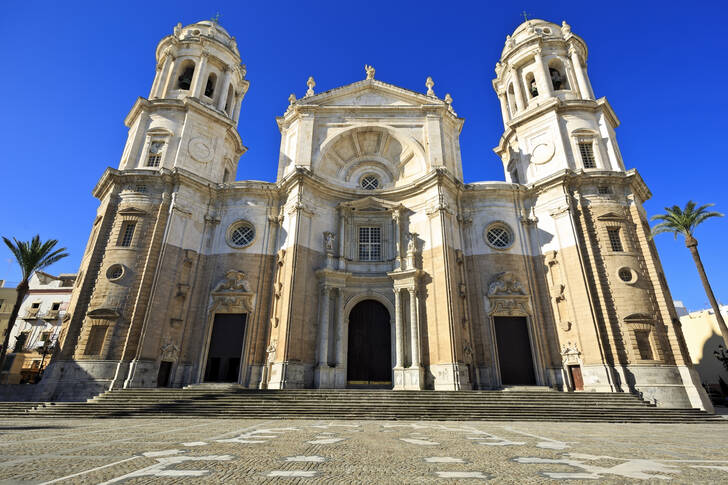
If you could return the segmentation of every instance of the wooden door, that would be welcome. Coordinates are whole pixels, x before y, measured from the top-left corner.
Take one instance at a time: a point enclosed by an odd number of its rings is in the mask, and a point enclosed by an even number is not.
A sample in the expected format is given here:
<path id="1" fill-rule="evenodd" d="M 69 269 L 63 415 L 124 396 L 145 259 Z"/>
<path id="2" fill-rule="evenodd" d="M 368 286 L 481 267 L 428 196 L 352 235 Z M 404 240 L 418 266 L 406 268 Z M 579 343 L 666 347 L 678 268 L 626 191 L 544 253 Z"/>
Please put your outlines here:
<path id="1" fill-rule="evenodd" d="M 169 386 L 169 382 L 171 374 L 172 365 L 173 363 L 169 361 L 162 361 L 158 372 L 157 383 L 157 387 L 165 387 Z"/>
<path id="2" fill-rule="evenodd" d="M 536 383 L 526 317 L 494 317 L 498 358 L 500 366 L 501 384 L 506 385 L 535 385 Z"/>
<path id="3" fill-rule="evenodd" d="M 579 365 L 570 365 L 568 367 L 572 382 L 574 390 L 579 391 L 583 391 L 583 379 L 581 369 Z"/>
<path id="4" fill-rule="evenodd" d="M 378 387 L 391 388 L 392 382 L 390 316 L 388 310 L 379 302 L 372 300 L 366 300 L 356 305 L 351 311 L 349 317 L 347 372 L 347 380 L 350 387 Z"/>

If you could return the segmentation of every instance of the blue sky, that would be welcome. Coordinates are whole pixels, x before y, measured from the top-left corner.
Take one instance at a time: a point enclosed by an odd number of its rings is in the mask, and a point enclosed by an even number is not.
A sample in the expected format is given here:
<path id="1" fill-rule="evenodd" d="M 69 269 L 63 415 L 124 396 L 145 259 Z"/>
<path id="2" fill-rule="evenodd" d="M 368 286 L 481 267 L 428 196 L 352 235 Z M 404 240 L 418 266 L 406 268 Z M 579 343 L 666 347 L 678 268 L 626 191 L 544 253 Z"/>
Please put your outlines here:
<path id="1" fill-rule="evenodd" d="M 275 180 L 279 134 L 274 118 L 284 112 L 290 92 L 303 96 L 309 74 L 315 76 L 318 92 L 363 79 L 365 62 L 375 66 L 377 79 L 424 93 L 426 76 L 433 76 L 437 95 L 452 94 L 457 113 L 466 119 L 460 141 L 466 182 L 503 179 L 501 164 L 492 151 L 503 131 L 499 104 L 490 84 L 505 38 L 522 20 L 521 12 L 558 23 L 565 18 L 589 46 L 588 71 L 597 97 L 606 96 L 623 124 L 616 133 L 627 167 L 638 169 L 654 194 L 645 206 L 651 216 L 666 206 L 693 200 L 714 203 L 719 211 L 728 212 L 725 114 L 728 108 L 725 16 L 728 9 L 723 2 L 692 2 L 672 9 L 669 2 L 518 2 L 313 2 L 193 2 L 182 0 L 146 2 L 9 2 L 2 7 L 5 45 L 0 80 L 4 111 L 0 119 L 0 156 L 2 199 L 0 206 L 0 235 L 29 239 L 33 234 L 59 239 L 72 255 L 49 269 L 53 272 L 76 272 L 98 204 L 90 193 L 106 166 L 117 167 L 127 133 L 122 121 L 138 96 L 147 96 L 153 79 L 155 44 L 179 22 L 187 24 L 220 14 L 220 23 L 237 39 L 251 86 L 242 107 L 239 130 L 249 151 L 241 158 L 237 179 Z M 694 310 L 708 305 L 692 261 L 682 242 L 664 234 L 656 239 L 672 294 Z M 712 219 L 695 234 L 718 299 L 728 304 L 728 277 L 724 250 L 728 219 Z M 19 281 L 20 272 L 4 245 L 0 250 L 0 279 Z"/>

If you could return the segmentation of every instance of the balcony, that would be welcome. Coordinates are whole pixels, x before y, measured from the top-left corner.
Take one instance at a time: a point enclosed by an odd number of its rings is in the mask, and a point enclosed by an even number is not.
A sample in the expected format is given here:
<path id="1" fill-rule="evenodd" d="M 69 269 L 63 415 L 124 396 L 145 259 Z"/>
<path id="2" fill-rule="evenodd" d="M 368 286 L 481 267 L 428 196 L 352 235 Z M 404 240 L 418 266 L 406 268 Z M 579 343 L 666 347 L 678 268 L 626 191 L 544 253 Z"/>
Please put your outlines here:
<path id="1" fill-rule="evenodd" d="M 30 309 L 26 309 L 24 314 L 21 318 L 28 320 L 36 319 L 38 318 L 39 308 L 28 308 Z"/>

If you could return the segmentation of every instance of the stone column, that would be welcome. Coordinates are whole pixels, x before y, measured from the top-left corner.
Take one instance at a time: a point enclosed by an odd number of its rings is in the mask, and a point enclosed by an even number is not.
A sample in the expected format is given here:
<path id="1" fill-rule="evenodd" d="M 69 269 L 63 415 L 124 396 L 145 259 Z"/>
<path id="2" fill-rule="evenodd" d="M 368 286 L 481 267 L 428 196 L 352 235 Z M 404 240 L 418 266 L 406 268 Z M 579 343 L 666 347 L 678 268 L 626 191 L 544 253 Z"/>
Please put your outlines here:
<path id="1" fill-rule="evenodd" d="M 507 128 L 507 124 L 510 119 L 509 110 L 507 101 L 506 96 L 506 92 L 502 92 L 497 94 L 500 102 L 502 113 L 504 128 Z"/>
<path id="2" fill-rule="evenodd" d="M 419 324 L 417 316 L 417 302 L 416 291 L 413 287 L 408 290 L 410 299 L 410 325 L 411 347 L 411 367 L 420 367 L 420 349 L 419 328 Z"/>
<path id="3" fill-rule="evenodd" d="M 544 97 L 549 97 L 553 96 L 553 88 L 548 68 L 544 63 L 541 54 L 542 53 L 541 49 L 537 49 L 535 52 L 534 58 L 537 68 L 542 74 L 541 78 L 542 82 L 540 83 L 539 90 L 539 94 L 543 94 Z M 539 84 L 537 78 L 537 85 Z"/>
<path id="4" fill-rule="evenodd" d="M 219 97 L 217 105 L 217 110 L 223 111 L 225 106 L 229 89 L 228 85 L 229 85 L 231 74 L 231 69 L 228 67 L 226 67 L 224 74 L 222 83 L 219 89 Z M 234 90 L 231 94 L 234 96 Z"/>
<path id="5" fill-rule="evenodd" d="M 395 269 L 402 267 L 402 260 L 401 256 L 402 252 L 401 236 L 400 219 L 400 215 L 398 210 L 393 213 L 394 238 L 395 246 Z"/>
<path id="6" fill-rule="evenodd" d="M 404 341 L 402 317 L 401 306 L 401 297 L 399 288 L 395 288 L 395 330 L 396 352 L 396 362 L 395 367 L 400 368 L 404 367 Z"/>
<path id="7" fill-rule="evenodd" d="M 155 81 L 150 93 L 150 97 L 151 99 L 163 97 L 165 93 L 159 87 L 166 88 L 166 80 L 169 74 L 169 69 L 172 63 L 171 55 L 167 53 L 164 58 L 163 65 L 158 75 L 155 79 Z"/>
<path id="8" fill-rule="evenodd" d="M 521 112 L 524 108 L 525 99 L 523 95 L 523 89 L 522 91 L 520 76 L 517 69 L 511 69 L 511 78 L 513 83 L 515 99 L 518 112 Z"/>
<path id="9" fill-rule="evenodd" d="M 324 286 L 322 289 L 319 331 L 318 352 L 318 362 L 319 366 L 328 366 L 328 342 L 330 321 L 329 310 L 331 287 Z"/>
<path id="10" fill-rule="evenodd" d="M 582 64 L 580 58 L 576 49 L 574 46 L 569 46 L 569 53 L 571 60 L 573 68 L 575 72 L 579 89 L 582 99 L 594 99 L 590 92 L 587 82 Z"/>
<path id="11" fill-rule="evenodd" d="M 345 351 L 346 346 L 345 331 L 344 300 L 343 289 L 339 288 L 337 292 L 336 321 L 337 330 L 336 363 L 337 366 L 346 366 Z"/>
<path id="12" fill-rule="evenodd" d="M 200 61 L 196 67 L 193 77 L 191 89 L 191 96 L 199 99 L 203 87 L 203 83 L 206 81 L 205 76 L 205 71 L 207 60 L 208 54 L 203 51 Z"/>
<path id="13" fill-rule="evenodd" d="M 169 58 L 171 59 L 169 65 L 169 69 L 167 74 L 163 81 L 161 93 L 159 93 L 159 98 L 165 98 L 169 92 L 171 84 L 174 78 L 175 70 L 175 62 L 176 58 L 170 54 Z"/>
<path id="14" fill-rule="evenodd" d="M 240 97 L 236 97 L 236 103 L 233 118 L 234 122 L 237 123 L 239 118 L 242 102 L 242 95 L 238 96 Z"/>
<path id="15" fill-rule="evenodd" d="M 345 251 L 345 217 L 344 210 L 340 208 L 339 221 L 339 263 L 338 270 L 345 270 L 346 266 L 344 253 Z"/>

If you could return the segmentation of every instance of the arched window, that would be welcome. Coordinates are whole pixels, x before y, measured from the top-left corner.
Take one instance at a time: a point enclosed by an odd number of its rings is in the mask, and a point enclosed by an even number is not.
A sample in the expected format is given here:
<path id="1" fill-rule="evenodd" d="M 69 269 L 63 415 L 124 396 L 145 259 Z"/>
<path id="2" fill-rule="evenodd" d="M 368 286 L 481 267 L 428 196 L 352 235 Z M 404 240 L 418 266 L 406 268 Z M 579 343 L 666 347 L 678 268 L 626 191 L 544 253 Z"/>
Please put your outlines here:
<path id="1" fill-rule="evenodd" d="M 563 90 L 568 90 L 569 86 L 568 81 L 563 64 L 559 59 L 552 59 L 549 63 L 549 72 L 550 78 L 554 91 Z"/>
<path id="2" fill-rule="evenodd" d="M 228 89 L 227 98 L 225 106 L 225 112 L 230 116 L 232 116 L 232 112 L 234 103 L 234 94 L 232 84 L 230 84 Z"/>
<path id="3" fill-rule="evenodd" d="M 178 78 L 177 85 L 177 89 L 184 90 L 188 90 L 190 89 L 195 69 L 195 64 L 192 60 L 188 60 L 183 62 L 180 68 L 179 72 L 180 74 Z"/>
<path id="4" fill-rule="evenodd" d="M 217 81 L 217 77 L 215 73 L 210 73 L 207 80 L 204 95 L 210 98 L 213 98 Z"/>
<path id="5" fill-rule="evenodd" d="M 513 116 L 516 112 L 517 108 L 513 84 L 511 83 L 509 86 L 507 94 L 508 106 L 509 107 L 511 116 Z"/>
<path id="6" fill-rule="evenodd" d="M 533 73 L 529 72 L 526 76 L 526 85 L 529 93 L 532 98 L 536 98 L 539 94 L 536 81 Z"/>

